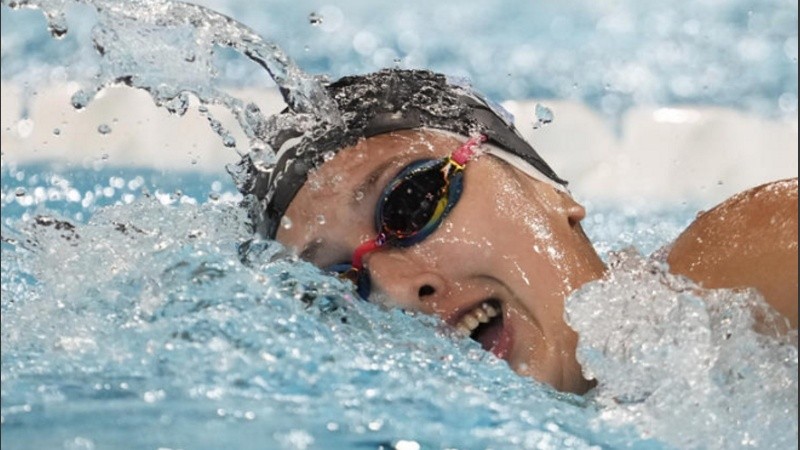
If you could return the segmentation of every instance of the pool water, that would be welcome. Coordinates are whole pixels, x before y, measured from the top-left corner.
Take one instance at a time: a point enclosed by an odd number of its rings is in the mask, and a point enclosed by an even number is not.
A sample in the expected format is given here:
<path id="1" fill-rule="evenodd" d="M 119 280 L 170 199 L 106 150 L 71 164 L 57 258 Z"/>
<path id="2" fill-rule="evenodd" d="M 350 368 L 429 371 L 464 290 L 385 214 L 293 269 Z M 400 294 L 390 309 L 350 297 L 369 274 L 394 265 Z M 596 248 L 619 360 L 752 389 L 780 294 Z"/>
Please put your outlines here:
<path id="1" fill-rule="evenodd" d="M 205 192 L 215 181 L 196 178 L 194 185 L 181 182 L 182 200 L 197 194 L 196 201 L 169 201 L 141 191 L 164 180 L 155 175 L 104 169 L 72 172 L 80 182 L 71 187 L 84 194 L 95 190 L 91 180 L 125 181 L 122 195 L 111 196 L 106 207 L 62 199 L 29 206 L 16 185 L 35 192 L 29 181 L 36 176 L 45 187 L 53 180 L 47 171 L 30 169 L 20 181 L 3 188 L 3 212 L 17 208 L 18 216 L 3 219 L 3 445 L 18 448 L 306 448 L 391 448 L 414 442 L 426 447 L 510 447 L 549 442 L 555 447 L 584 447 L 646 442 L 630 431 L 591 426 L 597 414 L 587 400 L 557 392 L 518 375 L 473 342 L 457 338 L 433 318 L 414 317 L 356 300 L 350 287 L 287 255 L 275 242 L 251 242 L 243 215 L 234 201 L 212 200 Z M 133 190 L 134 199 L 127 204 L 128 182 L 147 179 Z M 4 179 L 17 180 L 20 169 L 4 172 Z"/>
<path id="2" fill-rule="evenodd" d="M 664 284 L 642 267 L 644 258 L 619 256 L 618 282 L 590 287 L 571 300 L 570 321 L 589 339 L 580 343 L 586 366 L 602 383 L 586 398 L 557 392 L 531 379 L 520 377 L 476 343 L 459 337 L 437 320 L 358 301 L 351 287 L 290 256 L 276 242 L 252 240 L 231 183 L 191 173 L 182 179 L 146 171 L 105 168 L 71 169 L 66 178 L 42 167 L 3 167 L 2 338 L 2 439 L 4 448 L 367 448 L 709 448 L 756 447 L 788 448 L 796 437 L 796 406 L 790 391 L 797 388 L 797 350 L 790 337 L 769 337 L 749 331 L 746 310 L 725 309 L 725 314 Z M 674 210 L 588 228 L 595 240 L 616 247 L 621 236 L 630 236 L 632 245 L 668 240 L 687 220 L 687 212 Z M 721 291 L 719 301 L 736 304 L 758 301 Z M 659 328 L 657 340 L 652 339 L 652 322 L 660 317 L 673 317 Z M 620 313 L 637 305 L 656 304 L 638 316 Z M 708 423 L 686 414 L 697 409 L 714 418 Z M 723 330 L 736 336 L 735 343 L 712 337 Z M 604 217 L 625 217 L 622 211 L 600 210 Z M 601 301 L 607 314 L 599 318 L 594 310 Z M 83 201 L 93 192 L 99 192 L 94 202 Z M 693 402 L 682 401 L 691 391 Z"/>

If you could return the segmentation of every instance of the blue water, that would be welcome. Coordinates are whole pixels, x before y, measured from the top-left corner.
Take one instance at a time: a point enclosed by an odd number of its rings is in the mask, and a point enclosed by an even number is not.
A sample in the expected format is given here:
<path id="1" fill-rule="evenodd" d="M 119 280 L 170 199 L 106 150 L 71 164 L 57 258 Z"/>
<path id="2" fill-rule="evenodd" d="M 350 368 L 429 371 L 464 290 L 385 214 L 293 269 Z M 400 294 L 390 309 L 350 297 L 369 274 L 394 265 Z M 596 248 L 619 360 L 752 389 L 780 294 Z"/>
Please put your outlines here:
<path id="1" fill-rule="evenodd" d="M 797 3 L 793 0 L 683 0 L 676 2 L 628 0 L 605 4 L 589 0 L 520 2 L 515 0 L 451 2 L 408 1 L 400 2 L 347 1 L 334 3 L 317 0 L 293 3 L 280 0 L 210 0 L 198 2 L 243 22 L 264 37 L 276 43 L 305 70 L 334 78 L 394 66 L 430 69 L 469 78 L 478 89 L 498 101 L 510 99 L 551 98 L 579 100 L 613 117 L 633 105 L 706 104 L 726 106 L 776 117 L 797 114 Z M 87 78 L 93 74 L 98 59 L 88 42 L 93 14 L 90 8 L 77 9 L 70 15 L 71 31 L 59 42 L 42 33 L 46 25 L 41 13 L 23 10 L 10 15 L 2 8 L 3 78 L 30 81 L 37 78 Z M 224 83 L 254 87 L 272 85 L 261 69 L 222 49 L 218 54 L 226 63 L 217 75 Z"/>
<path id="2" fill-rule="evenodd" d="M 71 168 L 66 176 L 44 166 L 3 167 L 2 198 L 2 448 L 510 448 L 747 448 L 740 439 L 752 432 L 759 448 L 784 448 L 796 439 L 796 405 L 786 391 L 797 390 L 797 344 L 737 330 L 727 333 L 740 337 L 736 346 L 694 339 L 732 323 L 747 323 L 729 310 L 723 320 L 665 322 L 667 343 L 641 341 L 652 358 L 677 358 L 642 385 L 635 361 L 623 361 L 608 350 L 608 336 L 581 344 L 594 369 L 608 385 L 585 398 L 561 393 L 516 373 L 470 340 L 457 337 L 434 318 L 412 315 L 356 300 L 351 287 L 290 256 L 277 243 L 252 241 L 231 183 L 208 175 L 160 173 L 152 170 L 108 168 Z M 688 206 L 636 216 L 619 209 L 599 209 L 587 230 L 600 247 L 617 248 L 633 245 L 643 252 L 671 239 L 691 217 Z M 637 322 L 646 338 L 656 317 L 675 317 L 654 305 L 674 300 L 659 282 L 639 278 L 622 284 L 596 288 L 604 292 L 589 298 L 605 303 L 609 312 L 633 306 L 609 300 L 636 298 L 654 312 Z M 694 402 L 715 419 L 712 424 L 668 413 L 689 390 L 680 380 L 695 386 Z M 679 367 L 686 345 L 701 359 L 727 357 L 730 362 L 687 372 Z M 618 402 L 628 391 L 649 390 L 660 385 L 653 402 Z M 585 329 L 587 335 L 600 332 L 614 320 L 607 318 Z M 745 414 L 754 423 L 740 431 L 728 428 Z M 756 353 L 761 371 L 753 374 L 746 357 Z M 634 322 L 626 324 L 625 346 L 630 349 Z M 698 381 L 724 377 L 699 391 Z M 745 374 L 733 382 L 726 378 L 732 370 Z M 754 401 L 748 408 L 730 408 L 744 400 Z M 89 202 L 86 193 L 106 193 Z M 636 270 L 623 269 L 622 276 L 636 276 Z M 660 423 L 667 434 L 652 434 Z M 770 432 L 777 427 L 787 430 L 785 435 Z M 708 431 L 725 432 L 709 440 Z M 703 306 L 691 316 L 704 317 Z"/>
<path id="3" fill-rule="evenodd" d="M 3 168 L 2 339 L 2 448 L 403 448 L 415 441 L 424 448 L 495 448 L 625 446 L 663 447 L 658 442 L 644 439 L 626 427 L 617 429 L 594 424 L 598 413 L 586 399 L 560 393 L 515 373 L 472 341 L 457 338 L 434 318 L 414 317 L 356 300 L 351 288 L 288 256 L 273 242 L 254 242 L 246 253 L 241 245 L 251 239 L 229 183 L 219 188 L 214 178 L 191 174 L 176 178 L 151 171 L 115 169 L 70 169 L 71 187 L 85 195 L 116 184 L 115 193 L 85 206 L 79 201 L 36 199 L 32 192 L 53 186 L 53 175 L 43 166 Z M 70 228 L 40 219 L 43 215 L 75 224 Z M 184 202 L 165 195 L 179 186 Z"/>
<path id="4" fill-rule="evenodd" d="M 2 210 L 2 346 L 0 418 L 2 448 L 125 449 L 168 449 L 666 448 L 797 448 L 797 334 L 752 331 L 752 309 L 773 319 L 756 293 L 706 292 L 664 275 L 662 265 L 644 258 L 675 238 L 702 205 L 654 205 L 646 212 L 629 210 L 624 204 L 595 204 L 588 197 L 587 233 L 613 267 L 611 281 L 589 285 L 569 300 L 569 321 L 582 335 L 579 351 L 585 368 L 600 379 L 599 387 L 584 397 L 564 394 L 516 373 L 470 340 L 457 337 L 436 319 L 358 301 L 351 287 L 288 254 L 277 242 L 253 240 L 231 179 L 187 169 L 171 171 L 116 167 L 102 160 L 86 165 L 18 163 L 3 149 L 0 195 Z M 685 2 L 678 5 L 620 1 L 618 9 L 581 1 L 564 7 L 550 2 L 520 6 L 519 2 L 467 7 L 433 6 L 434 15 L 453 18 L 432 24 L 425 12 L 430 3 L 408 2 L 389 10 L 366 1 L 288 6 L 230 0 L 212 4 L 279 43 L 307 70 L 336 76 L 386 65 L 423 66 L 469 76 L 477 87 L 498 99 L 549 96 L 582 101 L 612 115 L 633 104 L 709 103 L 757 111 L 769 116 L 796 115 L 796 4 L 784 1 Z M 27 84 L 91 79 L 99 60 L 87 40 L 95 13 L 83 5 L 69 14 L 71 29 L 63 40 L 52 40 L 40 11 L 12 11 L 2 6 L 2 80 Z M 217 52 L 226 63 L 216 80 L 255 88 L 271 85 L 261 69 L 237 64 L 230 53 Z"/>

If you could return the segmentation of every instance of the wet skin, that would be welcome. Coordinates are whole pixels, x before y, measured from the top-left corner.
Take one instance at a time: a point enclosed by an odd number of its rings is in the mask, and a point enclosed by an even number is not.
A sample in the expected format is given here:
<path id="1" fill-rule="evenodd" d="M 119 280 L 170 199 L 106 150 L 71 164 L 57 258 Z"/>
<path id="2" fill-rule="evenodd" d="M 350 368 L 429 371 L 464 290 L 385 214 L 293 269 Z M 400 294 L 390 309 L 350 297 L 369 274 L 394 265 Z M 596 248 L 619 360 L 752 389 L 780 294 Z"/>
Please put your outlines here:
<path id="1" fill-rule="evenodd" d="M 507 361 L 515 371 L 553 385 L 556 389 L 584 393 L 593 384 L 584 378 L 575 357 L 577 334 L 563 322 L 564 298 L 585 283 L 603 276 L 605 267 L 579 225 L 586 211 L 567 194 L 525 175 L 491 155 L 484 155 L 466 165 L 462 198 L 437 230 L 419 244 L 405 248 L 383 248 L 364 257 L 373 285 L 370 300 L 389 303 L 403 308 L 437 315 L 453 326 L 462 325 L 469 315 L 480 315 L 481 305 L 487 301 L 499 311 L 502 320 L 493 320 L 491 337 L 483 337 L 483 346 Z M 343 150 L 309 177 L 286 213 L 286 225 L 279 228 L 277 239 L 320 267 L 350 261 L 353 250 L 362 242 L 375 238 L 374 210 L 382 189 L 401 169 L 414 160 L 445 157 L 466 140 L 434 131 L 406 130 L 375 136 Z"/>
<path id="2" fill-rule="evenodd" d="M 798 180 L 795 178 L 768 183 L 748 190 L 734 196 L 699 216 L 674 242 L 667 260 L 672 272 L 687 276 L 705 288 L 756 288 L 771 306 L 788 320 L 789 328 L 797 329 L 798 323 Z"/>

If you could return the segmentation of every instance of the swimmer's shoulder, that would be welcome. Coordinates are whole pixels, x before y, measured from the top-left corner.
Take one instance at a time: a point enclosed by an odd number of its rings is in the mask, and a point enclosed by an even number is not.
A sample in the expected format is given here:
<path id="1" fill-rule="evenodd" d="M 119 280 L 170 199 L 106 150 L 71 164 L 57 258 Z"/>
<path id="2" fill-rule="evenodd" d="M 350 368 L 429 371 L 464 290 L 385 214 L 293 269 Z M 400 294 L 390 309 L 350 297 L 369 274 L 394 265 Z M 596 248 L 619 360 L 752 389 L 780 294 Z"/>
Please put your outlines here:
<path id="1" fill-rule="evenodd" d="M 708 211 L 699 214 L 696 219 L 674 242 L 667 257 L 671 272 L 687 276 L 704 287 L 717 288 L 756 287 L 770 304 L 789 319 L 793 327 L 798 328 L 798 178 L 792 178 L 764 184 L 735 195 Z"/>

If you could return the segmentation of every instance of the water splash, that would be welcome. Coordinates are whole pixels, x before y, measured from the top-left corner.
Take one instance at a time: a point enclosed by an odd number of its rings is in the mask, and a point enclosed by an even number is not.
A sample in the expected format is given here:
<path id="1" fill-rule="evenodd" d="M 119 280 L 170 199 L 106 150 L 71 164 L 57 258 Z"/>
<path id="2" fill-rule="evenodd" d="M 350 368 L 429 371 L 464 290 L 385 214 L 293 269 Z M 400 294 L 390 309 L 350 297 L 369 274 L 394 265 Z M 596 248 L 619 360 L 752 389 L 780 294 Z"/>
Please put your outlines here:
<path id="1" fill-rule="evenodd" d="M 598 420 L 615 425 L 634 425 L 646 436 L 655 437 L 679 448 L 791 448 L 796 447 L 798 376 L 797 330 L 790 330 L 787 320 L 770 308 L 755 291 L 704 290 L 685 278 L 667 274 L 664 264 L 643 258 L 633 249 L 612 255 L 610 275 L 604 280 L 587 285 L 569 299 L 566 308 L 568 321 L 580 334 L 578 357 L 587 376 L 599 380 L 591 398 L 603 409 Z"/>
<path id="2" fill-rule="evenodd" d="M 87 223 L 73 223 L 55 214 L 39 214 L 27 222 L 13 221 L 3 229 L 2 314 L 3 442 L 24 442 L 33 448 L 48 448 L 80 438 L 100 446 L 195 448 L 201 446 L 248 448 L 278 447 L 297 438 L 337 448 L 374 447 L 401 445 L 512 448 L 624 446 L 639 444 L 660 448 L 657 442 L 644 441 L 622 429 L 592 430 L 588 424 L 595 412 L 578 397 L 560 394 L 516 373 L 470 340 L 457 337 L 436 318 L 408 314 L 355 300 L 353 287 L 295 258 L 273 241 L 252 240 L 241 210 L 233 204 L 166 204 L 146 195 L 131 203 L 99 209 Z M 141 432 L 142 426 L 169 427 L 169 435 Z M 203 431 L 220 427 L 226 432 L 213 434 Z M 408 411 L 425 411 L 425 420 Z"/>
<path id="3" fill-rule="evenodd" d="M 316 117 L 317 124 L 329 128 L 340 127 L 342 122 L 335 104 L 328 96 L 320 80 L 304 72 L 275 44 L 265 40 L 247 27 L 229 17 L 198 5 L 166 0 L 142 0 L 121 2 L 110 0 L 39 0 L 7 1 L 2 2 L 11 8 L 37 8 L 43 11 L 51 30 L 60 37 L 67 33 L 65 10 L 75 4 L 87 4 L 97 9 L 98 21 L 92 31 L 92 44 L 101 58 L 99 71 L 91 86 L 84 87 L 72 96 L 72 105 L 78 109 L 85 108 L 101 89 L 114 84 L 123 84 L 147 91 L 158 106 L 164 107 L 172 114 L 183 115 L 189 107 L 191 97 L 197 98 L 202 105 L 218 104 L 230 111 L 249 140 L 250 148 L 268 148 L 265 139 L 267 122 L 256 105 L 231 96 L 214 87 L 217 70 L 214 59 L 217 48 L 230 48 L 260 65 L 276 83 L 289 107 L 295 112 Z M 228 133 L 217 130 L 227 147 L 235 146 Z M 218 122 L 206 109 L 200 113 L 207 115 L 212 126 Z"/>

